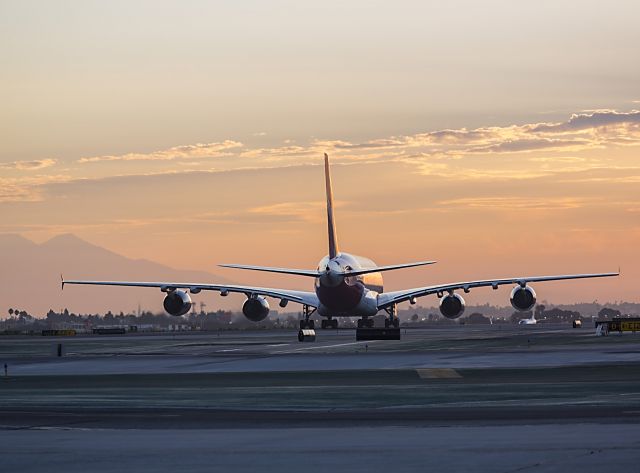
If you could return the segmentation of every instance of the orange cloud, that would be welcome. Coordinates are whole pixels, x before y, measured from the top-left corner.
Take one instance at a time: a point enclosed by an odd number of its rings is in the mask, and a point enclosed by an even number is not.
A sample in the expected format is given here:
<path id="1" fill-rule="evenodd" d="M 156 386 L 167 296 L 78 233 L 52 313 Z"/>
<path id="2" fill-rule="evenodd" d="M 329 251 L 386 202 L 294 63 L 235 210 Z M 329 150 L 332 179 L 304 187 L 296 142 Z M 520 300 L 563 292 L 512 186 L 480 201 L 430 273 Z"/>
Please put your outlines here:
<path id="1" fill-rule="evenodd" d="M 110 155 L 82 158 L 77 161 L 80 163 L 92 163 L 108 161 L 165 161 L 181 159 L 208 158 L 223 156 L 229 150 L 243 147 L 242 143 L 231 140 L 224 140 L 226 141 L 215 143 L 199 143 L 191 145 L 185 145 L 177 146 L 164 150 L 156 151 L 149 153 L 130 153 L 122 155 Z"/>
<path id="2" fill-rule="evenodd" d="M 43 160 L 21 161 L 15 161 L 7 163 L 0 163 L 0 169 L 12 169 L 24 171 L 34 171 L 39 170 L 50 167 L 56 164 L 57 160 L 53 159 L 41 159 Z"/>

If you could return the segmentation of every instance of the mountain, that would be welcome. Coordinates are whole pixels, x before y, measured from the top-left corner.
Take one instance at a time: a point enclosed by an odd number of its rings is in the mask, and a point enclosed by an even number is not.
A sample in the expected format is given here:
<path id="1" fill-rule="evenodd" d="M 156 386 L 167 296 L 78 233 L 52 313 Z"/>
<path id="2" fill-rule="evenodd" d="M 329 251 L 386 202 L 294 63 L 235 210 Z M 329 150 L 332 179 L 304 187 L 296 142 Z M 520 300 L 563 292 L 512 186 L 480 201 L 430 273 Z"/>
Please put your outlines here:
<path id="1" fill-rule="evenodd" d="M 41 244 L 37 244 L 19 235 L 3 233 L 0 237 L 0 283 L 2 290 L 0 297 L 0 317 L 4 318 L 9 308 L 18 308 L 38 317 L 44 316 L 49 309 L 58 310 L 66 307 L 71 312 L 80 313 L 129 312 L 137 310 L 139 304 L 143 310 L 161 311 L 163 296 L 158 289 L 74 286 L 67 286 L 63 292 L 60 287 L 60 274 L 70 279 L 160 281 L 166 280 L 188 282 L 231 284 L 229 280 L 209 272 L 178 270 L 144 259 L 131 259 L 90 243 L 70 234 L 59 235 Z M 202 293 L 192 298 L 197 303 L 206 301 L 208 310 L 227 309 L 240 310 L 242 301 L 237 298 L 221 298 L 215 293 Z"/>

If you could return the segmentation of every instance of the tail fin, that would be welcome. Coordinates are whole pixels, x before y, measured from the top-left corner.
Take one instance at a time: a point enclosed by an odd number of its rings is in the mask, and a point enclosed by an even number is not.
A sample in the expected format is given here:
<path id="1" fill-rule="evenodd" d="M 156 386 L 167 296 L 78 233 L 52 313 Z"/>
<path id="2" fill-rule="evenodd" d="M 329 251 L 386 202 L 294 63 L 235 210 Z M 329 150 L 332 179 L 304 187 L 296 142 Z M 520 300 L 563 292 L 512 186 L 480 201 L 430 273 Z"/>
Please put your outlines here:
<path id="1" fill-rule="evenodd" d="M 333 259 L 339 252 L 333 208 L 333 197 L 328 154 L 324 153 L 325 167 L 325 180 L 326 190 L 327 212 L 328 233 L 329 247 L 329 258 Z"/>

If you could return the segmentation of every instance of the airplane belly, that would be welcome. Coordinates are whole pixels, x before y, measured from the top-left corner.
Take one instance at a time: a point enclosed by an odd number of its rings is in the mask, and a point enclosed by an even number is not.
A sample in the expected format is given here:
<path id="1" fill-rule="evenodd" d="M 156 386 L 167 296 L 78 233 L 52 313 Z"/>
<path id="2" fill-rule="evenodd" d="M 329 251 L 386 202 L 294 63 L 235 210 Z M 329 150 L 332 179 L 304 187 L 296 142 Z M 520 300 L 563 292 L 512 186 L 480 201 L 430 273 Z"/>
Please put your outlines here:
<path id="1" fill-rule="evenodd" d="M 316 287 L 316 294 L 323 307 L 327 309 L 332 313 L 326 315 L 335 315 L 349 312 L 356 308 L 362 299 L 363 295 L 365 291 L 365 287 L 360 283 L 351 285 L 344 282 L 334 287 L 327 287 L 320 285 Z"/>

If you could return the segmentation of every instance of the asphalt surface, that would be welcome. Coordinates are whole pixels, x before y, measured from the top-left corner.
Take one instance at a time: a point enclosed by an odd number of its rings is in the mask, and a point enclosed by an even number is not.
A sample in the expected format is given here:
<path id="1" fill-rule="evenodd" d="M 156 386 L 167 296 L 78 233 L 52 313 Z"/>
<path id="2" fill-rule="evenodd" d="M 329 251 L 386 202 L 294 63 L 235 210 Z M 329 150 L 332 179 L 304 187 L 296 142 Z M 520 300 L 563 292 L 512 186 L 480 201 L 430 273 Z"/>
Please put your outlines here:
<path id="1" fill-rule="evenodd" d="M 638 471 L 640 444 L 640 337 L 630 334 L 595 337 L 592 330 L 538 325 L 533 327 L 454 327 L 406 331 L 401 341 L 354 342 L 354 331 L 318 331 L 318 343 L 298 343 L 293 332 L 238 332 L 76 337 L 72 338 L 10 337 L 0 338 L 0 362 L 8 364 L 8 376 L 0 378 L 0 454 L 6 471 L 236 471 L 325 471 L 330 468 L 354 471 L 424 471 L 425 467 L 450 471 L 595 471 L 613 467 L 620 471 Z M 63 343 L 64 357 L 54 357 L 58 343 Z"/>

